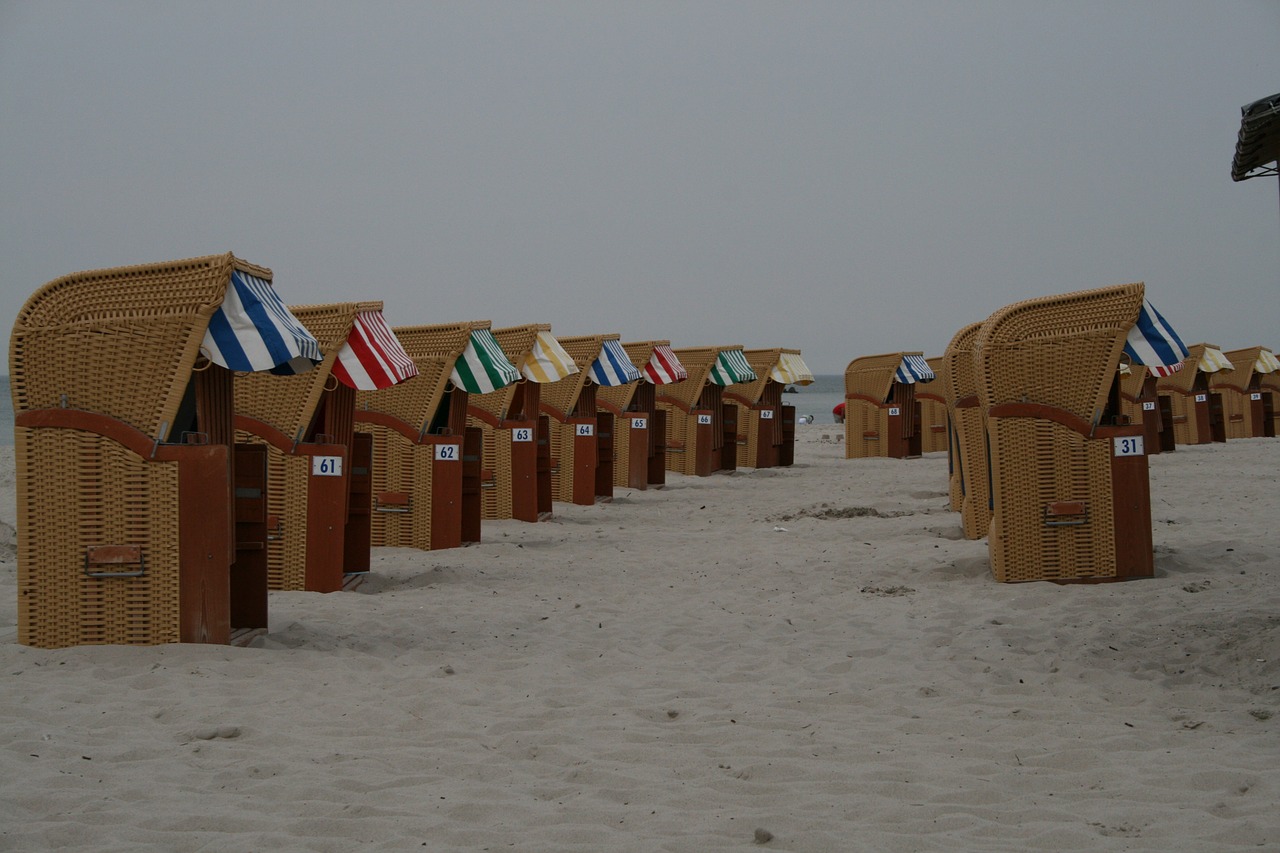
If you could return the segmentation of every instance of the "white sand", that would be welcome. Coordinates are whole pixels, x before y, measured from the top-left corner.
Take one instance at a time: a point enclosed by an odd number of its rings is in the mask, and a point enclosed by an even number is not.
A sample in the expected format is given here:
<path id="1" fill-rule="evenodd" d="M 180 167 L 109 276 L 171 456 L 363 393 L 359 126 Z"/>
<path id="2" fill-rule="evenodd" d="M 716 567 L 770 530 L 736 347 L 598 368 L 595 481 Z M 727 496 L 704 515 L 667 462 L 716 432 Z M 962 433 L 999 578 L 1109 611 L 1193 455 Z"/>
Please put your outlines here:
<path id="1" fill-rule="evenodd" d="M 996 584 L 989 578 L 985 543 L 961 540 L 959 518 L 946 510 L 947 459 L 845 460 L 831 425 L 801 426 L 795 467 L 694 479 L 673 475 L 664 491 L 620 491 L 614 503 L 585 508 L 558 504 L 552 523 L 485 523 L 483 545 L 442 552 L 375 549 L 373 578 L 356 594 L 272 593 L 270 634 L 250 648 L 193 646 L 32 649 L 17 645 L 13 549 L 0 549 L 0 850 L 185 851 L 515 850 L 524 851 L 1209 851 L 1280 848 L 1280 563 L 1276 521 L 1280 441 L 1246 440 L 1151 458 L 1158 579 L 1105 585 Z M 0 462 L 0 481 L 12 492 L 12 451 Z M 0 507 L 13 523 L 11 494 Z"/>

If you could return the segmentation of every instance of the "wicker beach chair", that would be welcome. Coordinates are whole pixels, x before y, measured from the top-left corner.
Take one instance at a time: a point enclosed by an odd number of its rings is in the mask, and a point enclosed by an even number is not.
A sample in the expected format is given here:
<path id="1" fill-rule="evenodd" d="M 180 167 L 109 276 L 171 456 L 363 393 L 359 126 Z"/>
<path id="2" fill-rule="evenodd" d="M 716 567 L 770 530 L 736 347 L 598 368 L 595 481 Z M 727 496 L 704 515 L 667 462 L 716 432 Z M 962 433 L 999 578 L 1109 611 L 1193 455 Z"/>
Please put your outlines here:
<path id="1" fill-rule="evenodd" d="M 1226 441 L 1226 426 L 1222 395 L 1210 388 L 1210 375 L 1219 371 L 1232 369 L 1232 365 L 1219 348 L 1211 344 L 1200 343 L 1191 345 L 1182 371 L 1159 378 L 1157 384 L 1158 395 L 1167 398 L 1172 417 L 1176 444 L 1195 445 Z"/>
<path id="2" fill-rule="evenodd" d="M 290 309 L 320 342 L 326 358 L 313 372 L 292 377 L 249 376 L 235 384 L 235 422 L 238 440 L 267 447 L 270 488 L 269 494 L 268 577 L 271 590 L 334 592 L 358 583 L 369 572 L 372 500 L 373 437 L 355 429 L 355 392 L 389 387 L 416 376 L 417 368 L 384 322 L 381 301 L 299 306 Z"/>
<path id="3" fill-rule="evenodd" d="M 978 369 L 973 343 L 983 323 L 978 322 L 964 327 L 955 334 L 944 353 L 946 392 L 950 406 L 951 435 L 949 460 L 951 509 L 961 511 L 964 534 L 969 539 L 980 539 L 987 535 L 991 513 L 985 416 L 978 397 Z"/>
<path id="4" fill-rule="evenodd" d="M 1133 360 L 1133 335 L 1145 326 L 1144 286 L 1139 283 L 1028 300 L 998 310 L 982 325 L 973 343 L 977 359 L 980 401 L 986 415 L 993 514 L 988 534 L 992 573 L 997 581 L 1102 581 L 1151 576 L 1154 572 L 1148 472 L 1142 425 L 1128 423 L 1119 406 L 1119 364 L 1124 353 Z M 1177 342 L 1178 352 L 1152 369 L 1176 369 L 1185 351 Z"/>
<path id="5" fill-rule="evenodd" d="M 505 358 L 486 320 L 453 324 L 395 327 L 394 334 L 416 366 L 419 375 L 387 389 L 357 392 L 355 417 L 358 427 L 373 436 L 372 545 L 437 550 L 481 541 L 481 482 L 483 434 L 479 427 L 467 427 L 468 395 L 494 392 L 520 379 L 518 371 Z"/>
<path id="6" fill-rule="evenodd" d="M 493 335 L 507 360 L 520 371 L 521 380 L 488 393 L 468 395 L 468 425 L 482 430 L 484 466 L 481 475 L 482 515 L 484 519 L 512 519 L 533 522 L 552 514 L 552 461 L 549 417 L 541 412 L 541 387 L 564 378 L 578 370 L 572 359 L 559 345 L 548 324 L 531 324 L 494 330 Z"/>
<path id="7" fill-rule="evenodd" d="M 687 373 L 670 347 L 669 340 L 622 343 L 629 362 L 640 367 L 641 377 L 639 381 L 599 387 L 595 395 L 599 411 L 608 412 L 613 418 L 613 485 L 641 490 L 665 485 L 665 411 L 658 408 L 656 402 L 656 387 L 682 381 L 687 378 Z"/>
<path id="8" fill-rule="evenodd" d="M 724 386 L 751 380 L 754 376 L 740 345 L 717 347 L 683 348 L 672 350 L 686 370 L 687 379 L 677 384 L 664 386 L 656 397 L 656 403 L 666 416 L 665 462 L 669 471 L 693 476 L 708 476 L 718 471 L 735 469 L 737 461 L 737 405 L 723 401 Z"/>
<path id="9" fill-rule="evenodd" d="M 641 375 L 620 344 L 619 334 L 559 337 L 557 341 L 578 368 L 576 372 L 542 388 L 542 411 L 548 415 L 552 459 L 552 500 L 591 506 L 598 499 L 611 499 L 613 494 L 616 427 L 614 413 L 598 406 L 598 389 L 635 384 Z"/>
<path id="10" fill-rule="evenodd" d="M 946 368 L 946 359 L 941 356 L 926 358 L 926 363 L 937 379 L 933 382 L 922 386 L 916 389 L 915 397 L 920 406 L 920 414 L 921 454 L 949 451 L 949 431 Z"/>
<path id="11" fill-rule="evenodd" d="M 916 398 L 916 385 L 933 381 L 935 376 L 920 352 L 904 352 L 862 357 L 852 360 L 845 371 L 846 411 L 846 458 L 918 458 L 922 451 L 920 424 L 922 417 Z"/>
<path id="12" fill-rule="evenodd" d="M 236 372 L 309 370 L 321 357 L 317 341 L 292 317 L 271 288 L 271 271 L 226 254 L 153 264 L 82 272 L 56 279 L 32 294 L 17 317 L 10 342 L 10 379 L 15 418 L 19 643 L 47 648 L 85 644 L 242 643 L 267 629 L 266 524 L 266 461 L 261 449 L 234 445 L 232 386 L 247 380 Z"/>
<path id="13" fill-rule="evenodd" d="M 1272 350 L 1264 347 L 1260 353 L 1259 368 L 1259 383 L 1263 406 L 1263 428 L 1265 437 L 1273 437 L 1280 436 L 1280 361 Z"/>
<path id="14" fill-rule="evenodd" d="M 1213 373 L 1209 382 L 1211 393 L 1221 394 L 1226 439 L 1275 437 L 1275 403 L 1269 392 L 1264 392 L 1262 378 L 1280 370 L 1274 355 L 1265 347 L 1257 346 L 1223 352 L 1232 367 Z"/>
<path id="15" fill-rule="evenodd" d="M 736 445 L 738 467 L 762 468 L 791 465 L 794 459 L 796 413 L 794 406 L 783 404 L 783 391 L 787 386 L 812 384 L 814 377 L 802 358 L 799 349 L 744 349 L 744 355 L 756 378 L 725 386 L 722 397 L 737 406 L 738 435 Z"/>
<path id="16" fill-rule="evenodd" d="M 1163 452 L 1171 452 L 1176 449 L 1171 402 L 1168 397 L 1159 397 L 1157 390 L 1157 378 L 1146 366 L 1137 364 L 1132 365 L 1122 364 L 1120 380 L 1120 402 L 1122 414 L 1129 418 L 1130 423 L 1140 423 L 1144 426 L 1145 444 L 1148 455 L 1157 455 Z"/>

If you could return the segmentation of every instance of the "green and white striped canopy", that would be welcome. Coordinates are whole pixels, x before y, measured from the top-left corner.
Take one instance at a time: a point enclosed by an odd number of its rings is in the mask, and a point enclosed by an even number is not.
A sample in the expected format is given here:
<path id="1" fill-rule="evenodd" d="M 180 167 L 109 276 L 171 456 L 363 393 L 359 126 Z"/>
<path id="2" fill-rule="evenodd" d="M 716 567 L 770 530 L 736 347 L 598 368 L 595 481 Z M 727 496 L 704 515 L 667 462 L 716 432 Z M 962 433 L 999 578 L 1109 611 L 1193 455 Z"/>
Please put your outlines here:
<path id="1" fill-rule="evenodd" d="M 471 332 L 470 340 L 465 350 L 455 363 L 451 378 L 455 386 L 470 393 L 483 394 L 503 388 L 519 380 L 520 376 L 518 369 L 507 360 L 501 348 L 489 329 L 476 329 Z"/>
<path id="2" fill-rule="evenodd" d="M 715 364 L 710 373 L 709 380 L 715 384 L 725 386 L 755 380 L 757 376 L 749 365 L 744 354 L 741 349 L 721 351 L 718 355 Z"/>

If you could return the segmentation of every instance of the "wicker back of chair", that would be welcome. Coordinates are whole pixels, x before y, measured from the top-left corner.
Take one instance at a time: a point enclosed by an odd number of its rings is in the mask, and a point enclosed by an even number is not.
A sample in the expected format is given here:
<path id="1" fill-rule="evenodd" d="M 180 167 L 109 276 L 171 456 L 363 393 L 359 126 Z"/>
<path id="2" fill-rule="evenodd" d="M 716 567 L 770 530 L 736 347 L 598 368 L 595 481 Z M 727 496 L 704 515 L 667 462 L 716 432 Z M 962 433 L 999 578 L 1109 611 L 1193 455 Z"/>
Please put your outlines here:
<path id="1" fill-rule="evenodd" d="M 224 299 L 233 270 L 239 269 L 270 282 L 272 272 L 226 254 L 177 261 L 79 272 L 51 281 L 31 295 L 16 319 L 10 343 L 10 383 L 14 412 L 63 407 L 105 414 L 129 424 L 151 437 L 159 437 L 165 424 L 171 425 L 185 394 L 209 321 Z"/>
<path id="2" fill-rule="evenodd" d="M 1094 424 L 1103 411 L 1129 331 L 1138 318 L 1143 301 L 1144 285 L 1137 283 L 1026 300 L 997 310 L 982 326 L 974 342 L 979 372 L 978 396 L 985 410 L 1001 403 L 1039 403 L 1062 410 Z"/>

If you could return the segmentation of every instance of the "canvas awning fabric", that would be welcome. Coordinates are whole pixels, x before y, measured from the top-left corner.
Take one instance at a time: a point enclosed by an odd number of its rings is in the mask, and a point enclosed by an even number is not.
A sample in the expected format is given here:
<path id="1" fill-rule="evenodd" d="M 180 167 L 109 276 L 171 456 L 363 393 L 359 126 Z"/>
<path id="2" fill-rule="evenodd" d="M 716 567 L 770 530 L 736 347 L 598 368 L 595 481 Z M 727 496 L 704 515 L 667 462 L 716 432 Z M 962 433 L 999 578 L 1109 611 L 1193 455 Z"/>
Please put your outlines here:
<path id="1" fill-rule="evenodd" d="M 539 331 L 533 346 L 520 365 L 520 372 L 528 380 L 542 384 L 555 382 L 580 371 L 572 357 L 567 353 L 550 332 Z"/>
<path id="2" fill-rule="evenodd" d="M 814 377 L 802 358 L 798 354 L 782 352 L 778 361 L 772 368 L 770 372 L 771 378 L 780 383 L 789 384 L 808 385 L 814 383 Z"/>
<path id="3" fill-rule="evenodd" d="M 624 385 L 641 379 L 641 372 L 632 362 L 618 340 L 608 339 L 603 341 L 602 349 L 589 370 L 590 379 L 598 385 L 608 387 Z"/>
<path id="4" fill-rule="evenodd" d="M 936 377 L 934 373 L 923 356 L 915 355 L 905 355 L 895 373 L 894 380 L 903 384 L 926 383 L 933 381 Z"/>
<path id="5" fill-rule="evenodd" d="M 489 329 L 475 329 L 471 333 L 467 347 L 455 363 L 451 376 L 452 384 L 469 393 L 484 394 L 509 386 L 520 379 L 520 371 L 508 361 L 501 347 Z"/>
<path id="6" fill-rule="evenodd" d="M 351 331 L 339 352 L 333 367 L 333 374 L 341 383 L 358 390 L 376 390 L 390 387 L 418 375 L 417 366 L 388 326 L 381 311 L 363 311 L 356 314 Z"/>
<path id="7" fill-rule="evenodd" d="M 1232 370 L 1234 366 L 1221 350 L 1206 346 L 1198 362 L 1198 368 L 1201 372 L 1212 373 L 1222 370 Z"/>
<path id="8" fill-rule="evenodd" d="M 1153 375 L 1164 377 L 1180 371 L 1189 351 L 1176 332 L 1150 303 L 1144 300 L 1138 319 L 1127 335 L 1124 351 L 1132 363 L 1145 365 Z"/>
<path id="9" fill-rule="evenodd" d="M 1280 361 L 1270 350 L 1262 349 L 1258 357 L 1255 362 L 1254 369 L 1256 373 L 1264 374 L 1276 372 L 1280 371 Z"/>
<path id="10" fill-rule="evenodd" d="M 304 373 L 312 368 L 323 359 L 318 341 L 288 309 L 269 282 L 240 270 L 234 270 L 222 304 L 211 318 L 200 350 L 213 362 L 234 371 L 243 372 L 267 371 L 285 375 Z"/>
<path id="11" fill-rule="evenodd" d="M 657 345 L 654 349 L 649 361 L 643 370 L 644 379 L 652 384 L 657 385 L 671 384 L 686 380 L 688 376 L 687 372 L 672 349 L 669 345 Z"/>
<path id="12" fill-rule="evenodd" d="M 717 356 L 715 364 L 710 372 L 709 379 L 714 384 L 725 386 L 754 380 L 758 378 L 746 359 L 745 355 L 741 349 L 721 351 Z"/>

